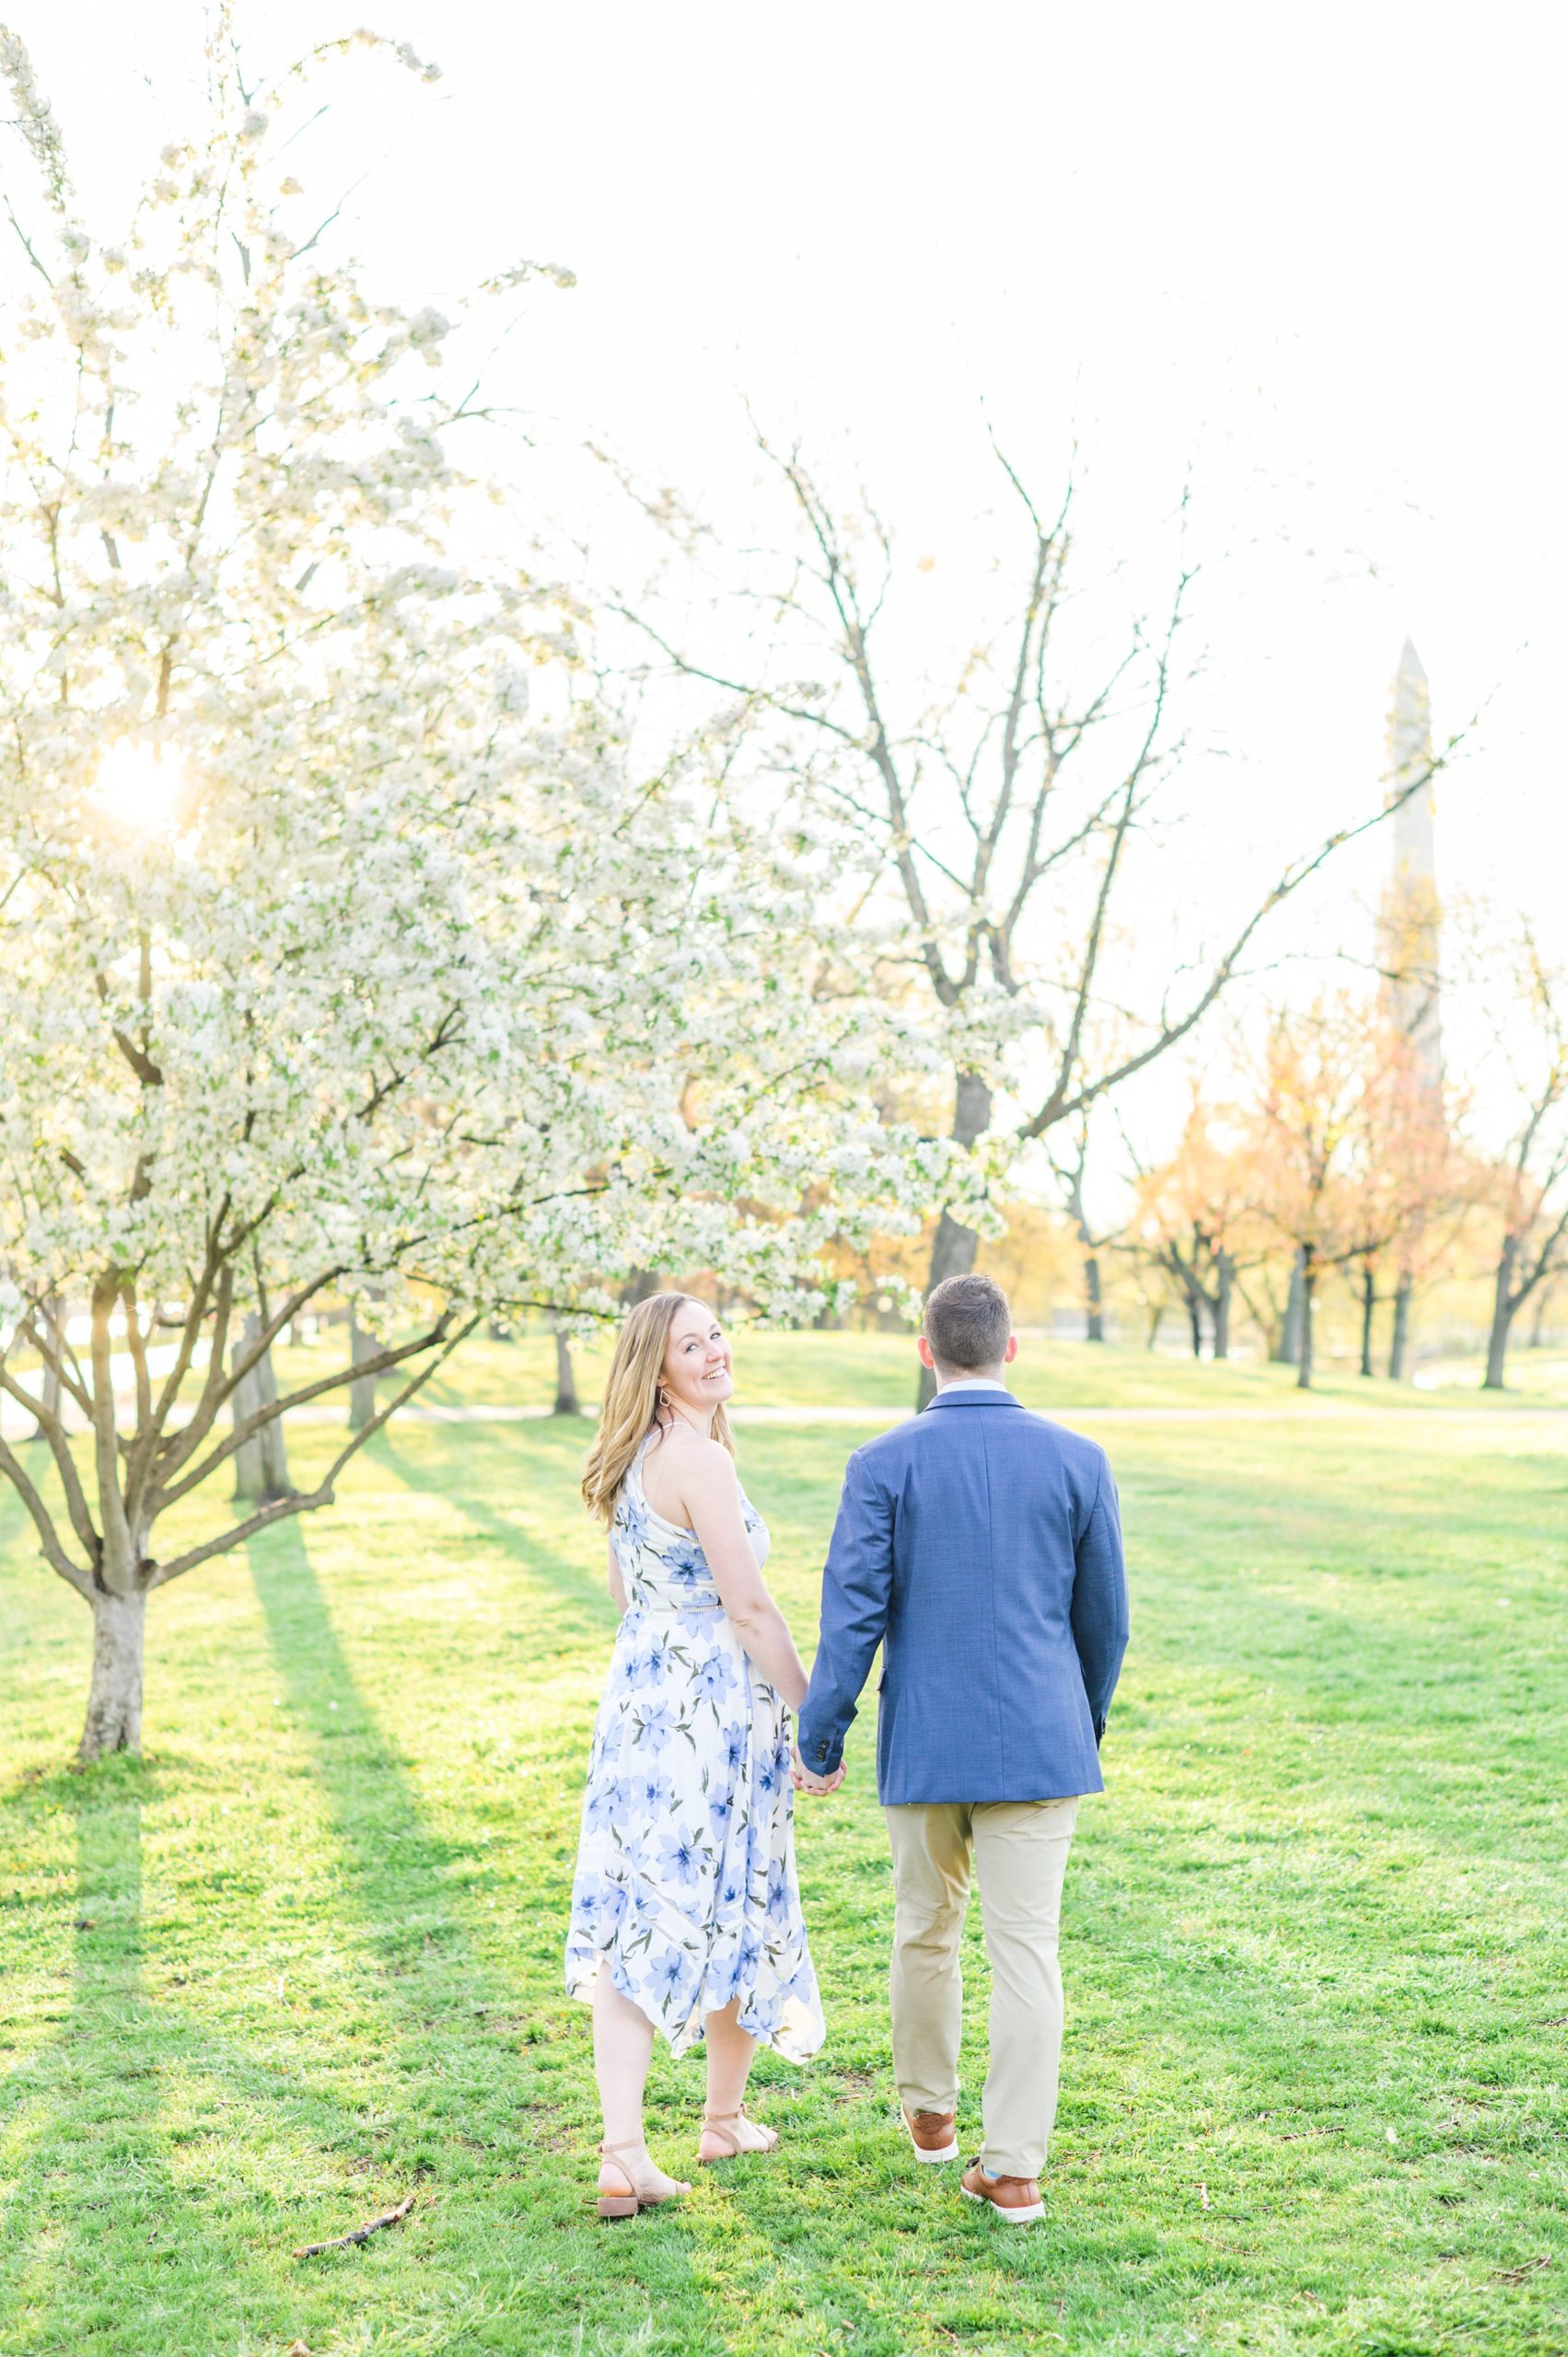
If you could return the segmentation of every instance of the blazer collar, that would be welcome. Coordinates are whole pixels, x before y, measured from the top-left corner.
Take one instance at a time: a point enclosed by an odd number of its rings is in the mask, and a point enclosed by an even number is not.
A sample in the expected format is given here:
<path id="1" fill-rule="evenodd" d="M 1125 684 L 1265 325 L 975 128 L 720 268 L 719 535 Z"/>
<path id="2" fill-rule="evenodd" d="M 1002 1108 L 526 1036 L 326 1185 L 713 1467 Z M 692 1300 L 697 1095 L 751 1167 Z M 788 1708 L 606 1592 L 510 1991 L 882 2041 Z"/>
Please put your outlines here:
<path id="1" fill-rule="evenodd" d="M 929 1403 L 927 1412 L 937 1408 L 956 1409 L 975 1406 L 993 1406 L 1017 1409 L 1023 1404 L 1009 1389 L 988 1387 L 939 1391 Z"/>

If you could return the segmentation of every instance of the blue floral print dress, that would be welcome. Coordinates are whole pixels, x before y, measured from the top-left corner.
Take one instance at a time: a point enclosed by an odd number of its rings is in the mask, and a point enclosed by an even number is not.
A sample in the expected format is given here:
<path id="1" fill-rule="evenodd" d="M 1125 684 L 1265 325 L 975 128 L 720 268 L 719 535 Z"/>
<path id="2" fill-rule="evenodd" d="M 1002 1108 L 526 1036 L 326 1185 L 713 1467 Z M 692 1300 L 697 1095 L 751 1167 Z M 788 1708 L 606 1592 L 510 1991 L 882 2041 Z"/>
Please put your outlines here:
<path id="1" fill-rule="evenodd" d="M 722 1606 L 697 1536 L 656 1513 L 642 1486 L 645 1440 L 621 1487 L 610 1535 L 629 1602 L 617 1638 L 592 1745 L 566 1952 L 568 1994 L 591 2003 L 601 1956 L 608 1959 L 615 1986 L 643 2009 L 679 2055 L 703 2036 L 703 2016 L 739 1997 L 738 2025 L 793 2061 L 819 2049 L 826 2034 L 801 1911 L 794 1853 L 790 1729 L 786 1706 L 751 1664 Z M 743 1513 L 761 1567 L 768 1555 L 769 1531 L 743 1494 Z"/>

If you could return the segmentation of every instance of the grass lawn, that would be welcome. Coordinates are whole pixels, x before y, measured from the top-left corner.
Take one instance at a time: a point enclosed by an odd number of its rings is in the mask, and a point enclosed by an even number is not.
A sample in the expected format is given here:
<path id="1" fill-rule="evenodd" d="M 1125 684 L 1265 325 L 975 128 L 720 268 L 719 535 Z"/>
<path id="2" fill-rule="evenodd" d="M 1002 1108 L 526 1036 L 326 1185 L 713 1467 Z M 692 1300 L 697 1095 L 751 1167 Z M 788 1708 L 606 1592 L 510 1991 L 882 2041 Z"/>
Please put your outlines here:
<path id="1" fill-rule="evenodd" d="M 562 1996 L 559 1956 L 587 1740 L 613 1620 L 574 1485 L 586 1430 L 548 1423 L 394 1427 L 344 1480 L 336 1511 L 284 1527 L 154 1602 L 145 1759 L 67 1773 L 85 1692 L 87 1614 L 35 1562 L 18 1510 L 0 1508 L 0 2357 L 314 2357 L 668 2352 L 668 2357 L 1293 2351 L 1365 2357 L 1561 2357 L 1568 2348 L 1564 1632 L 1568 1463 L 1547 1419 L 1478 1400 L 1475 1414 L 1108 1426 L 1130 1534 L 1135 1633 L 1107 1747 L 1108 1794 L 1085 1808 L 1066 1898 L 1067 2053 L 1044 2227 L 1020 2234 L 962 2204 L 950 2171 L 917 2170 L 892 2125 L 884 1977 L 891 1906 L 865 1716 L 843 1795 L 802 1811 L 800 1854 L 830 2038 L 812 2066 L 760 2061 L 754 2107 L 784 2131 L 779 2156 L 705 2173 L 684 2208 L 606 2231 L 592 2221 L 594 2116 L 587 2017 Z M 805 1634 L 845 1447 L 842 1429 L 758 1425 L 742 1435 L 747 1481 L 775 1530 L 774 1585 Z M 1226 1404 L 1284 1394 L 1274 1369 L 1199 1369 L 1044 1352 L 1026 1391 Z M 903 1398 L 908 1345 L 830 1336 L 756 1349 L 750 1397 Z M 655 2150 L 673 2168 L 691 2157 L 702 2073 L 659 2053 L 652 2084 Z M 985 1968 L 972 1928 L 963 2144 L 976 2144 Z M 412 2216 L 359 2249 L 296 2261 L 293 2247 L 340 2233 L 413 2190 Z M 481 1353 L 452 1391 L 474 1399 L 531 1351 L 542 1388 L 548 1354 L 530 1344 Z M 297 1476 L 323 1460 L 334 1434 L 308 1425 L 290 1435 Z"/>
<path id="2" fill-rule="evenodd" d="M 1014 1386 L 1029 1405 L 1048 1411 L 1054 1407 L 1289 1407 L 1297 1399 L 1295 1368 L 1246 1360 L 1215 1364 L 1026 1334 L 1013 1373 Z M 912 1405 L 917 1368 L 911 1337 L 889 1333 L 798 1334 L 737 1329 L 735 1336 L 741 1400 L 753 1406 L 842 1404 L 900 1411 Z M 555 1356 L 552 1338 L 537 1331 L 503 1343 L 475 1338 L 420 1393 L 421 1404 L 550 1406 L 555 1395 Z M 1313 1397 L 1332 1407 L 1349 1403 L 1418 1412 L 1440 1402 L 1484 1411 L 1507 1406 L 1497 1395 L 1480 1392 L 1481 1362 L 1446 1362 L 1433 1373 L 1434 1389 L 1361 1379 L 1350 1363 L 1328 1361 L 1319 1367 Z M 1509 1380 L 1537 1407 L 1568 1403 L 1568 1364 L 1554 1356 L 1520 1351 L 1510 1364 Z M 313 1343 L 277 1353 L 281 1382 L 304 1383 L 343 1364 L 347 1348 L 343 1328 L 332 1327 Z M 585 1406 L 598 1402 L 609 1366 L 609 1348 L 590 1340 L 573 1346 L 578 1386 Z"/>

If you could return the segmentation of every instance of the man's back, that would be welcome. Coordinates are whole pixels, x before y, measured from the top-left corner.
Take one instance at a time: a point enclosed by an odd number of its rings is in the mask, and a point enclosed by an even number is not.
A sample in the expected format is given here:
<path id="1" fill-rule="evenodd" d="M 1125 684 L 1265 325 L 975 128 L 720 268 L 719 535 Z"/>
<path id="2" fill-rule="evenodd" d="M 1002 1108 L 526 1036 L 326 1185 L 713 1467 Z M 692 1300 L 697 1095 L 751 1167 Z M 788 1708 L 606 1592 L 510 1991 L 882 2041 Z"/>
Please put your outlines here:
<path id="1" fill-rule="evenodd" d="M 798 1721 L 797 1785 L 828 1792 L 878 1643 L 884 1645 L 877 1779 L 891 1845 L 895 1901 L 890 1990 L 893 2059 L 904 2128 L 921 2162 L 956 2158 L 963 1991 L 958 1952 L 972 1870 L 979 1877 L 993 1976 L 982 2153 L 961 2180 L 964 2196 L 1024 2226 L 1045 2215 L 1039 2187 L 1055 2114 L 1063 2015 L 1058 1944 L 1063 1887 L 1082 1794 L 1102 1788 L 1097 1748 L 1127 1639 L 1126 1591 L 1114 1484 L 1101 1449 L 1024 1410 L 1002 1380 L 1018 1348 L 1005 1293 L 989 1275 L 970 1271 L 943 1280 L 927 1297 L 918 1351 L 940 1387 L 927 1413 L 869 1444 L 851 1459 L 824 1575 L 820 1646 Z"/>
<path id="2" fill-rule="evenodd" d="M 1114 1485 L 1101 1448 L 1028 1411 L 1000 1386 L 960 1384 L 943 1389 L 926 1413 L 876 1439 L 852 1457 L 824 1577 L 821 1643 L 799 1726 L 802 1759 L 819 1774 L 835 1767 L 877 1643 L 885 1648 L 878 1737 L 878 1790 L 885 1805 L 1036 1800 L 1101 1790 L 1097 1744 L 1127 1640 L 1127 1606 Z"/>

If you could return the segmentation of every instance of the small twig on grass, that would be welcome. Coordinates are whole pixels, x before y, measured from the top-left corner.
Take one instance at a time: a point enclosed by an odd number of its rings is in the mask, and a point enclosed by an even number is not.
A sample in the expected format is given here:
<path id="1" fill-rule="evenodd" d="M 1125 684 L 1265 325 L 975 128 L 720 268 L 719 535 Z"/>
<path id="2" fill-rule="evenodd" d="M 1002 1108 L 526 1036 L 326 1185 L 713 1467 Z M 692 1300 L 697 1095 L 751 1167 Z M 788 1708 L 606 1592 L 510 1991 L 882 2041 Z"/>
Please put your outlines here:
<path id="1" fill-rule="evenodd" d="M 406 2218 L 414 2204 L 415 2194 L 412 2192 L 394 2208 L 367 2221 L 355 2229 L 333 2239 L 299 2247 L 293 2254 L 296 2259 L 364 2243 L 375 2232 L 400 2223 Z"/>
<path id="2" fill-rule="evenodd" d="M 1523 2283 L 1530 2275 L 1551 2267 L 1551 2259 L 1550 2255 L 1543 2255 L 1516 2267 L 1494 2271 L 1488 2280 L 1492 2282 L 1517 2286 Z"/>

